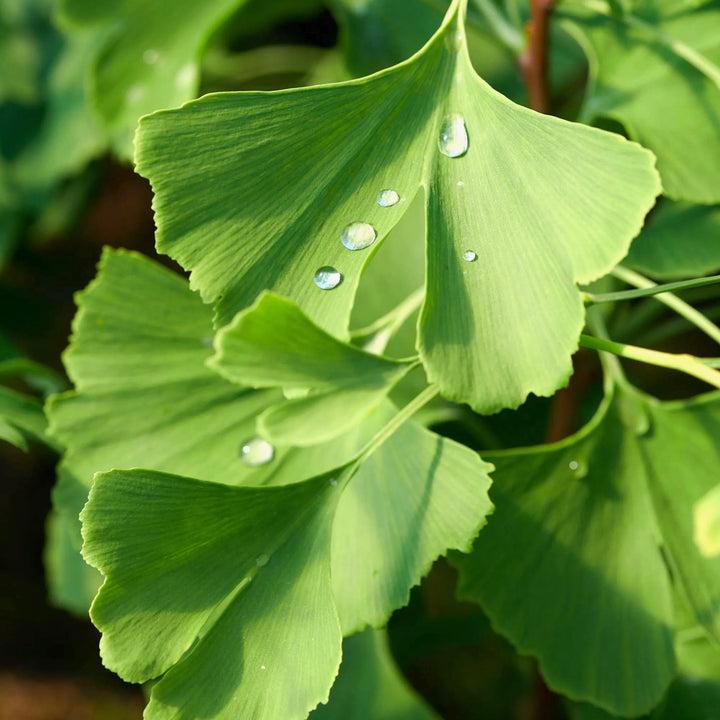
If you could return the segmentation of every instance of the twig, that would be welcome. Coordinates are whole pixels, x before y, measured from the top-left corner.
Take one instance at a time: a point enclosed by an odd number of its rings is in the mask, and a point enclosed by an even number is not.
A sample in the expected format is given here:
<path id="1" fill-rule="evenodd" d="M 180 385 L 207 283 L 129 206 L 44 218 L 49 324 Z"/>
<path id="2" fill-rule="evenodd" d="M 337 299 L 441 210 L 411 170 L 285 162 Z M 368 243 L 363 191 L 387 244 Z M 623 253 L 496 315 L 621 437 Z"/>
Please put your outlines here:
<path id="1" fill-rule="evenodd" d="M 531 108 L 539 112 L 548 114 L 550 107 L 550 102 L 548 82 L 548 54 L 549 22 L 556 0 L 531 0 L 531 16 L 526 29 L 528 37 L 528 44 L 525 51 L 519 58 L 519 64 L 528 93 Z"/>

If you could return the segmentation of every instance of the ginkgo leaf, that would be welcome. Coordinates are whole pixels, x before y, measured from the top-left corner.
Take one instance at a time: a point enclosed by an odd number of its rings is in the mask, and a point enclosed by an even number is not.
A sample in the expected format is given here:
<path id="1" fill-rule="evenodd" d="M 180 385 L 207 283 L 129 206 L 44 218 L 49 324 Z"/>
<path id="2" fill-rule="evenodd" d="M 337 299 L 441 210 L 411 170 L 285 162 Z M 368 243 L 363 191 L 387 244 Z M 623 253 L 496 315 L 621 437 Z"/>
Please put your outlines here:
<path id="1" fill-rule="evenodd" d="M 700 203 L 720 203 L 720 143 L 717 138 L 720 119 L 720 38 L 717 31 L 720 15 L 719 3 L 683 3 L 688 12 L 680 13 L 680 3 L 665 0 L 661 3 L 649 0 L 634 4 L 625 16 L 613 16 L 609 3 L 604 0 L 566 0 L 559 8 L 568 29 L 580 42 L 590 61 L 591 78 L 583 115 L 588 120 L 604 117 L 620 122 L 631 137 L 652 150 L 656 155 L 665 193 L 670 197 Z M 692 6 L 704 6 L 693 12 Z"/>
<path id="2" fill-rule="evenodd" d="M 412 363 L 380 357 L 337 339 L 315 325 L 291 302 L 276 295 L 264 293 L 251 308 L 238 314 L 232 323 L 218 333 L 215 344 L 218 353 L 207 363 L 230 381 L 257 388 L 282 388 L 287 391 L 309 389 L 310 394 L 271 408 L 260 415 L 259 424 L 262 435 L 271 441 L 291 445 L 309 445 L 328 440 L 350 429 L 372 411 L 410 368 Z"/>
<path id="3" fill-rule="evenodd" d="M 345 639 L 343 643 L 343 656 L 339 674 L 333 686 L 328 704 L 319 706 L 310 716 L 308 720 L 438 720 L 438 717 L 408 685 L 399 672 L 389 650 L 385 633 L 381 631 L 367 631 Z"/>
<path id="4" fill-rule="evenodd" d="M 0 386 L 0 439 L 8 442 L 23 450 L 28 450 L 27 439 L 31 438 L 52 445 L 46 435 L 47 425 L 41 402 L 34 397 Z"/>
<path id="5" fill-rule="evenodd" d="M 607 400 L 592 422 L 577 435 L 551 446 L 488 455 L 497 467 L 491 497 L 497 508 L 469 556 L 454 558 L 461 572 L 460 597 L 479 601 L 498 630 L 514 642 L 520 652 L 536 656 L 550 686 L 574 699 L 581 699 L 623 716 L 641 715 L 658 703 L 675 674 L 676 662 L 673 641 L 677 610 L 673 590 L 685 595 L 694 621 L 716 637 L 720 628 L 720 558 L 703 557 L 694 542 L 692 506 L 717 482 L 720 457 L 717 442 L 720 425 L 720 399 L 716 393 L 693 402 L 664 403 L 632 396 L 638 411 L 648 414 L 649 427 L 644 435 L 623 427 L 628 396 Z"/>
<path id="6" fill-rule="evenodd" d="M 192 473 L 201 478 L 238 485 L 252 476 L 254 484 L 261 484 L 269 474 L 297 480 L 299 467 L 318 474 L 350 460 L 379 427 L 380 418 L 328 444 L 319 445 L 300 456 L 292 449 L 276 448 L 272 461 L 258 468 L 240 462 L 241 447 L 256 436 L 256 416 L 283 398 L 279 391 L 257 391 L 237 386 L 206 367 L 205 362 L 212 354 L 211 312 L 188 287 L 186 280 L 136 253 L 106 250 L 101 258 L 98 276 L 78 298 L 79 311 L 74 321 L 72 342 L 63 359 L 76 390 L 54 397 L 47 406 L 51 434 L 67 447 L 55 492 L 55 505 L 76 523 L 95 472 L 126 466 L 144 467 L 165 472 Z"/>
<path id="7" fill-rule="evenodd" d="M 639 236 L 633 242 L 626 262 L 641 271 L 661 279 L 680 279 L 717 272 L 720 268 L 720 205 L 709 206 L 667 201 L 662 201 Z"/>
<path id="8" fill-rule="evenodd" d="M 102 630 L 101 653 L 105 664 L 129 681 L 142 682 L 164 675 L 154 687 L 144 717 L 148 720 L 193 720 L 197 718 L 275 720 L 301 720 L 320 702 L 326 701 L 340 662 L 342 636 L 332 596 L 330 569 L 331 517 L 345 481 L 322 476 L 283 487 L 235 487 L 136 469 L 97 475 L 83 514 L 84 557 L 107 577 L 91 609 L 92 621 Z"/>
<path id="9" fill-rule="evenodd" d="M 132 155 L 132 136 L 139 116 L 159 108 L 176 106 L 196 95 L 199 81 L 199 60 L 202 47 L 211 33 L 226 17 L 248 0 L 211 0 L 204 2 L 169 0 L 146 2 L 139 0 L 109 0 L 99 4 L 90 0 L 62 0 L 60 11 L 66 22 L 99 36 L 102 42 L 90 75 L 90 84 L 93 102 L 106 128 L 117 136 L 116 145 L 121 154 Z"/>
<path id="10" fill-rule="evenodd" d="M 420 325 L 420 349 L 429 377 L 448 398 L 467 402 L 482 413 L 520 404 L 529 392 L 548 395 L 567 380 L 583 319 L 582 299 L 575 285 L 602 275 L 624 256 L 659 188 L 651 154 L 619 136 L 534 113 L 501 97 L 475 75 L 466 52 L 463 24 L 464 2 L 454 0 L 440 29 L 416 55 L 399 65 L 364 79 L 332 85 L 267 93 L 249 92 L 211 95 L 176 110 L 155 113 L 142 119 L 136 143 L 137 170 L 151 181 L 155 194 L 158 248 L 191 270 L 191 286 L 216 305 L 217 323 L 223 325 L 267 288 L 294 301 L 313 321 L 334 334 L 344 334 L 362 268 L 423 186 L 427 191 L 427 294 Z"/>

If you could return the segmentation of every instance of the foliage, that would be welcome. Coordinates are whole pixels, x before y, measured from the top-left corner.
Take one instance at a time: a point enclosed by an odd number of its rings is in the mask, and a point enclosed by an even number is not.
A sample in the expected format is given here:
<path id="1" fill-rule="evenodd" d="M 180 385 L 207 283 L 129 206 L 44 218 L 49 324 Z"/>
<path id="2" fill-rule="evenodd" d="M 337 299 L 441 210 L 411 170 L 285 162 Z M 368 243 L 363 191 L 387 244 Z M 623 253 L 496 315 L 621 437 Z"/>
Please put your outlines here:
<path id="1" fill-rule="evenodd" d="M 704 718 L 720 692 L 720 395 L 719 326 L 720 222 L 720 4 L 715 0 L 561 0 L 541 13 L 521 0 L 334 0 L 328 4 L 338 26 L 338 48 L 314 52 L 273 46 L 269 69 L 249 70 L 277 23 L 317 14 L 319 2 L 159 2 L 62 0 L 56 8 L 40 1 L 0 10 L 0 53 L 19 69 L 0 82 L 0 124 L 23 135 L 0 146 L 0 254 L 11 266 L 18 241 L 36 243 L 46 227 L 68 227 L 86 203 L 91 159 L 110 149 L 152 184 L 158 250 L 179 264 L 188 278 L 137 252 L 106 248 L 93 281 L 78 296 L 70 344 L 62 360 L 73 387 L 0 337 L 0 438 L 26 450 L 41 442 L 61 453 L 48 528 L 47 571 L 53 602 L 90 618 L 101 632 L 102 662 L 128 682 L 150 684 L 147 720 L 352 718 L 426 720 L 439 716 L 405 682 L 392 654 L 393 621 L 440 556 L 458 572 L 457 598 L 477 604 L 518 653 L 536 658 L 541 676 L 575 720 L 638 716 Z M 530 99 L 554 100 L 555 116 L 524 108 L 514 63 L 522 65 Z M 255 81 L 258 89 L 197 95 L 208 79 L 229 89 Z M 668 393 L 667 380 L 677 370 L 694 380 Z M 275 74 L 301 85 L 266 91 Z M 551 76 L 541 70 L 543 51 L 550 52 Z M 550 22 L 549 47 L 538 46 Z"/>

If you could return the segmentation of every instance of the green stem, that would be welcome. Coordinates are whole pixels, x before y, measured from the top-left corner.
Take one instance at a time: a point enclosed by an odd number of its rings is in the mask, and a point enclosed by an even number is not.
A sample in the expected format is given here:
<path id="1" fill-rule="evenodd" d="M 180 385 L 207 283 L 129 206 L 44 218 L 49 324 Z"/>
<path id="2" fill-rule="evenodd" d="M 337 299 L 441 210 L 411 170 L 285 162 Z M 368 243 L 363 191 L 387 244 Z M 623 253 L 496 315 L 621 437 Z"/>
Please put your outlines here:
<path id="1" fill-rule="evenodd" d="M 608 384 L 627 390 L 632 387 L 627 378 L 620 362 L 616 356 L 607 352 L 601 352 L 599 356 L 606 378 L 606 394 L 609 391 Z M 595 334 L 601 340 L 609 341 L 607 330 L 603 317 L 599 309 L 590 309 L 587 314 L 586 319 L 588 326 Z M 583 336 L 581 336 L 581 346 Z"/>
<path id="2" fill-rule="evenodd" d="M 490 0 L 474 0 L 474 4 L 490 27 L 494 34 L 502 44 L 516 56 L 520 56 L 524 50 L 525 46 L 525 42 L 520 32 L 508 20 Z"/>
<path id="3" fill-rule="evenodd" d="M 662 285 L 658 285 L 641 275 L 631 270 L 618 266 L 611 273 L 622 281 L 641 289 L 627 292 L 636 293 L 657 294 L 657 300 L 669 307 L 693 324 L 720 345 L 720 328 L 692 306 L 669 292 L 669 289 L 699 287 L 716 283 L 720 281 L 720 276 L 716 276 Z M 615 295 L 619 293 L 609 293 L 604 297 Z"/>
<path id="4" fill-rule="evenodd" d="M 618 266 L 611 272 L 614 276 L 640 289 L 598 294 L 584 293 L 587 301 L 595 304 L 628 300 L 653 296 L 685 289 L 720 283 L 720 275 L 692 279 L 663 284 L 656 284 L 631 270 Z M 629 279 L 632 275 L 636 279 Z"/>
<path id="5" fill-rule="evenodd" d="M 580 335 L 580 346 L 611 353 L 618 356 L 665 368 L 677 370 L 697 378 L 715 387 L 720 389 L 720 372 L 708 366 L 702 359 L 686 354 L 674 354 L 662 352 L 616 342 L 593 336 Z"/>
<path id="6" fill-rule="evenodd" d="M 416 412 L 438 395 L 439 389 L 434 385 L 429 385 L 399 411 L 367 444 L 358 454 L 356 462 L 359 464 L 363 462 L 374 452 L 403 424 Z"/>
<path id="7" fill-rule="evenodd" d="M 425 296 L 425 289 L 423 285 L 412 293 L 393 309 L 370 325 L 352 333 L 353 342 L 359 342 L 365 351 L 380 355 L 385 349 L 389 341 L 392 337 L 406 321 L 421 305 Z"/>

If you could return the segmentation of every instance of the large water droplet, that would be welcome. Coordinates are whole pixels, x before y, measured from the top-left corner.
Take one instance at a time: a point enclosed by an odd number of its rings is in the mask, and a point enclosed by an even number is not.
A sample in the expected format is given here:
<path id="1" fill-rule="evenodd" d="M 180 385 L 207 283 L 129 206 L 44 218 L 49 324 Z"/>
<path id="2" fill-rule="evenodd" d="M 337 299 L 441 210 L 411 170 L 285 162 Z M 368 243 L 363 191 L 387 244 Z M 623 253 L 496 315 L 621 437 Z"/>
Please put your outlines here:
<path id="1" fill-rule="evenodd" d="M 267 565 L 270 559 L 268 555 L 266 554 L 260 554 L 255 560 L 257 567 L 263 567 Z"/>
<path id="2" fill-rule="evenodd" d="M 240 452 L 240 459 L 243 464 L 253 467 L 263 465 L 271 461 L 274 456 L 274 447 L 269 443 L 260 437 L 256 437 L 246 441 L 241 447 Z"/>
<path id="3" fill-rule="evenodd" d="M 378 194 L 377 201 L 378 205 L 382 207 L 391 207 L 395 205 L 399 202 L 400 198 L 399 194 L 395 190 L 389 189 L 384 189 Z"/>
<path id="4" fill-rule="evenodd" d="M 377 235 L 375 229 L 367 223 L 361 222 L 353 222 L 344 228 L 341 234 L 341 242 L 348 250 L 360 250 L 368 247 L 375 242 Z"/>
<path id="5" fill-rule="evenodd" d="M 449 157 L 454 158 L 463 156 L 468 150 L 469 143 L 467 131 L 464 119 L 462 114 L 454 113 L 449 115 L 444 119 L 440 129 L 438 140 L 438 146 L 441 153 Z"/>
<path id="6" fill-rule="evenodd" d="M 337 270 L 330 266 L 323 266 L 317 270 L 314 277 L 314 281 L 318 288 L 325 290 L 330 290 L 336 288 L 342 281 L 343 275 Z"/>
<path id="7" fill-rule="evenodd" d="M 466 250 L 463 254 L 463 259 L 468 262 L 472 262 L 476 260 L 477 258 L 477 253 L 474 251 L 470 250 Z"/>

